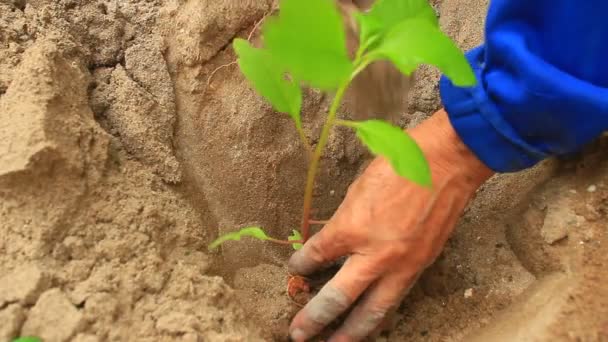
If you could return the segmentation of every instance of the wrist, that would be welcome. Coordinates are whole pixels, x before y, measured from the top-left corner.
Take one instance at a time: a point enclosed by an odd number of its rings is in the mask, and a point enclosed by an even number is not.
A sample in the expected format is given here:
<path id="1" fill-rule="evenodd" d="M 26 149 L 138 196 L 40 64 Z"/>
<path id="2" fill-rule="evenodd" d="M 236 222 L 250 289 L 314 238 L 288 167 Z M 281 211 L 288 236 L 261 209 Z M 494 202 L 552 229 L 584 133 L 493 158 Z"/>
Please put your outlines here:
<path id="1" fill-rule="evenodd" d="M 445 110 L 441 109 L 416 127 L 407 131 L 418 144 L 422 150 L 429 163 L 434 184 L 447 177 L 456 176 L 459 172 L 464 177 L 463 181 L 472 185 L 475 190 L 495 173 L 481 162 L 477 157 L 463 142 L 451 124 L 448 116 Z"/>

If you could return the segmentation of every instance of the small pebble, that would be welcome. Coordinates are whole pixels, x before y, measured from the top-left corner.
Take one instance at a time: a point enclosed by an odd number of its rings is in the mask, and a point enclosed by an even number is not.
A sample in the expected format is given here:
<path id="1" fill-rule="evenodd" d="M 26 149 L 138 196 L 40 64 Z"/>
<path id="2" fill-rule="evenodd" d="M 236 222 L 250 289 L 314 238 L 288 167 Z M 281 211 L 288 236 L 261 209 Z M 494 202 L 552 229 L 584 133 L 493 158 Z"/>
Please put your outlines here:
<path id="1" fill-rule="evenodd" d="M 574 189 L 572 189 L 568 191 L 572 194 L 577 194 L 577 191 Z"/>
<path id="2" fill-rule="evenodd" d="M 466 289 L 464 293 L 464 298 L 471 298 L 473 295 L 473 289 L 471 288 L 467 289 Z"/>
<path id="3" fill-rule="evenodd" d="M 596 191 L 597 190 L 597 186 L 595 185 L 591 185 L 587 188 L 587 192 L 592 193 Z"/>
<path id="4" fill-rule="evenodd" d="M 332 197 L 335 193 L 335 190 L 330 190 L 330 194 Z"/>

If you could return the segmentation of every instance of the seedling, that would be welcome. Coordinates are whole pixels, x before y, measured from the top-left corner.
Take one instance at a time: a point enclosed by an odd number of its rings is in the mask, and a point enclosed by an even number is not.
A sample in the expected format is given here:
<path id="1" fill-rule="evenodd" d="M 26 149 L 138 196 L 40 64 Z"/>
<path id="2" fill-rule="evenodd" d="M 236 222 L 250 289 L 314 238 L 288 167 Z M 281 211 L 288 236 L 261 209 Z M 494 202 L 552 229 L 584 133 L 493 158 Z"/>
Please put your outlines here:
<path id="1" fill-rule="evenodd" d="M 378 0 L 368 12 L 356 14 L 360 30 L 359 47 L 353 59 L 348 56 L 343 20 L 332 0 L 282 0 L 279 15 L 269 18 L 262 27 L 263 48 L 255 48 L 245 39 L 234 39 L 233 46 L 238 58 L 238 65 L 253 88 L 271 104 L 276 111 L 289 114 L 310 157 L 305 188 L 300 231 L 294 230 L 286 241 L 269 237 L 261 227 L 249 227 L 221 236 L 209 246 L 212 250 L 229 240 L 239 240 L 245 236 L 291 246 L 295 249 L 300 249 L 310 236 L 312 198 L 315 179 L 323 152 L 332 128 L 338 125 L 354 129 L 359 139 L 373 154 L 386 158 L 397 174 L 422 186 L 432 187 L 429 166 L 421 150 L 412 138 L 400 128 L 382 120 L 350 121 L 337 118 L 342 99 L 351 81 L 372 62 L 380 60 L 390 60 L 404 75 L 409 75 L 422 64 L 434 65 L 457 86 L 473 86 L 477 82 L 474 74 L 461 51 L 439 28 L 437 18 L 433 9 L 426 0 Z M 304 133 L 301 122 L 302 86 L 310 87 L 335 94 L 317 144 L 313 149 Z"/>
<path id="2" fill-rule="evenodd" d="M 11 341 L 13 342 L 42 342 L 40 338 L 36 337 L 19 337 L 21 338 L 17 338 L 13 340 Z"/>

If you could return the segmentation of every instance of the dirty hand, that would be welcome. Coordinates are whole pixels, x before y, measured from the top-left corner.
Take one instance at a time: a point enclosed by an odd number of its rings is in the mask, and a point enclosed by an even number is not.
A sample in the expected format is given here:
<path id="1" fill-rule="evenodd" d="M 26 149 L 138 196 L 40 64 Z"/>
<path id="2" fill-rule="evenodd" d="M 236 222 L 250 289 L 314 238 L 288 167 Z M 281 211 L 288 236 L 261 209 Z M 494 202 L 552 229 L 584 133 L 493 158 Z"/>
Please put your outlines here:
<path id="1" fill-rule="evenodd" d="M 295 317 L 290 326 L 290 337 L 296 341 L 304 341 L 316 335 L 357 300 L 357 304 L 330 341 L 358 341 L 372 334 L 383 321 L 387 314 L 397 307 L 423 270 L 431 264 L 440 253 L 463 210 L 479 186 L 492 175 L 491 171 L 478 160 L 465 146 L 454 131 L 445 112 L 440 111 L 409 132 L 423 150 L 431 168 L 433 183 L 433 190 L 421 187 L 396 175 L 384 159 L 378 157 L 350 187 L 345 199 L 329 222 L 298 251 L 293 255 L 289 263 L 290 273 L 306 276 L 342 256 L 348 255 L 348 259 L 341 269 Z"/>

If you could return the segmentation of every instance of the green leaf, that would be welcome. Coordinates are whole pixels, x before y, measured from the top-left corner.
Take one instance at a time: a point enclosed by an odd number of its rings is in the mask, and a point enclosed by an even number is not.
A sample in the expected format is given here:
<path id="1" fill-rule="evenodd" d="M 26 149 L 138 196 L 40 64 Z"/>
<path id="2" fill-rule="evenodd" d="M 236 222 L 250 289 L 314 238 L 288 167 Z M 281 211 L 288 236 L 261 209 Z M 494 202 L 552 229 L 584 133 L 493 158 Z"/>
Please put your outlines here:
<path id="1" fill-rule="evenodd" d="M 291 118 L 295 121 L 296 127 L 301 128 L 301 118 L 300 114 L 302 101 L 302 93 L 300 87 L 293 82 L 285 78 L 285 72 L 268 51 L 252 47 L 248 41 L 239 38 L 234 40 L 233 45 L 234 49 L 238 56 L 238 63 L 241 70 L 257 92 L 270 102 L 277 111 L 289 114 Z"/>
<path id="2" fill-rule="evenodd" d="M 12 340 L 12 342 L 41 342 L 41 339 L 37 337 L 22 337 Z"/>
<path id="3" fill-rule="evenodd" d="M 456 86 L 473 86 L 476 82 L 475 76 L 463 53 L 445 34 L 426 20 L 420 19 L 409 19 L 395 26 L 386 36 L 379 46 L 368 53 L 369 60 L 388 59 L 392 61 L 403 74 L 410 75 L 420 64 L 428 64 L 438 67 Z"/>
<path id="4" fill-rule="evenodd" d="M 361 29 L 361 40 L 362 44 L 370 46 L 370 41 L 374 40 L 378 42 L 393 28 L 398 24 L 405 20 L 416 18 L 428 21 L 433 27 L 438 27 L 438 21 L 434 10 L 427 0 L 378 0 L 373 6 L 368 13 L 359 15 L 358 19 Z"/>
<path id="5" fill-rule="evenodd" d="M 220 245 L 225 242 L 231 240 L 235 241 L 239 241 L 242 237 L 247 236 L 255 238 L 261 240 L 268 240 L 269 238 L 265 232 L 259 227 L 248 227 L 240 230 L 236 232 L 228 233 L 221 236 L 214 241 L 208 246 L 210 250 L 216 249 Z"/>
<path id="6" fill-rule="evenodd" d="M 400 128 L 381 120 L 370 120 L 359 122 L 347 122 L 349 126 L 355 127 L 357 135 L 373 154 L 385 157 L 390 163 L 397 174 L 407 179 L 423 186 L 431 186 L 431 181 L 430 168 L 422 151 L 414 140 Z"/>
<path id="7" fill-rule="evenodd" d="M 302 239 L 302 237 L 299 231 L 295 230 L 293 230 L 291 235 L 288 237 L 288 241 L 301 241 Z M 298 250 L 302 248 L 304 244 L 300 243 L 293 243 L 292 246 L 295 249 L 293 250 Z"/>
<path id="8" fill-rule="evenodd" d="M 287 70 L 294 78 L 322 90 L 333 90 L 350 77 L 353 67 L 347 53 L 343 21 L 333 0 L 282 0 L 280 6 L 279 16 L 268 19 L 262 29 L 265 46 L 270 52 Z"/>

